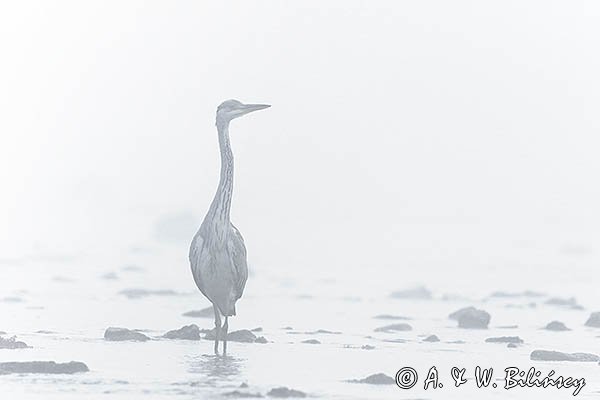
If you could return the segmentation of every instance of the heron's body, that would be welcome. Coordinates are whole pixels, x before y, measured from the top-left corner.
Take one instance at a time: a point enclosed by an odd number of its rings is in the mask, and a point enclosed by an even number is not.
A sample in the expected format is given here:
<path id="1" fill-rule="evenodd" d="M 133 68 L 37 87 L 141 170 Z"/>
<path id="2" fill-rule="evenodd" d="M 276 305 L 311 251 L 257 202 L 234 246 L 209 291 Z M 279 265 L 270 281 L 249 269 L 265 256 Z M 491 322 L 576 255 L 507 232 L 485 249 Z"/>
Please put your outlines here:
<path id="1" fill-rule="evenodd" d="M 217 126 L 221 157 L 221 173 L 218 188 L 209 210 L 191 243 L 189 257 L 191 268 L 195 283 L 201 292 L 212 302 L 215 315 L 215 353 L 218 348 L 218 341 L 222 338 L 226 352 L 226 339 L 228 327 L 228 317 L 236 314 L 235 305 L 237 300 L 242 296 L 248 275 L 245 244 L 240 233 L 230 221 L 230 211 L 233 188 L 233 158 L 229 138 L 229 123 L 232 119 L 250 112 L 268 107 L 264 105 L 245 105 L 234 100 L 229 100 L 220 105 L 217 111 Z M 225 316 L 225 324 L 221 327 L 221 315 Z"/>

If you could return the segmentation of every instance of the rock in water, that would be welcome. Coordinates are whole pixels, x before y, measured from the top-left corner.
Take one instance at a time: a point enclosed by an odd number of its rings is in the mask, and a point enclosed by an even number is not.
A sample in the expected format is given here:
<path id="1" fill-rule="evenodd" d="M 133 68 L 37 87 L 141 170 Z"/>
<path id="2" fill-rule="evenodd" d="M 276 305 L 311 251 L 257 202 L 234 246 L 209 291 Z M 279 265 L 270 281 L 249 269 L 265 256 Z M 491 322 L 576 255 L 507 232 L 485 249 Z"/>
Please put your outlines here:
<path id="1" fill-rule="evenodd" d="M 553 321 L 549 323 L 544 327 L 545 330 L 556 331 L 566 331 L 571 330 L 565 326 L 565 324 L 559 321 Z"/>
<path id="2" fill-rule="evenodd" d="M 490 314 L 483 310 L 480 310 L 473 307 L 466 307 L 455 312 L 449 315 L 449 318 L 458 320 L 458 326 L 462 328 L 473 329 L 487 329 L 489 323 L 491 319 Z"/>
<path id="3" fill-rule="evenodd" d="M 230 332 L 227 336 L 227 340 L 233 342 L 254 343 L 257 338 L 251 331 L 247 330 L 237 330 L 239 331 Z M 215 340 L 215 333 L 214 329 L 205 335 L 204 339 L 211 340 Z M 222 340 L 222 338 L 219 339 Z"/>
<path id="4" fill-rule="evenodd" d="M 285 387 L 280 387 L 270 390 L 267 394 L 268 396 L 278 398 L 305 398 L 306 394 L 303 392 Z"/>
<path id="5" fill-rule="evenodd" d="M 588 320 L 586 321 L 585 326 L 591 327 L 600 328 L 600 312 L 593 312 L 590 316 Z"/>
<path id="6" fill-rule="evenodd" d="M 458 320 L 460 316 L 461 316 L 468 312 L 475 311 L 476 309 L 475 307 L 471 306 L 467 307 L 465 307 L 458 310 L 452 313 L 448 316 L 449 319 Z"/>
<path id="7" fill-rule="evenodd" d="M 352 380 L 349 382 L 358 383 L 368 384 L 381 385 L 390 385 L 395 384 L 395 379 L 382 373 L 378 373 L 369 376 L 365 378 L 358 380 Z"/>
<path id="8" fill-rule="evenodd" d="M 183 316 L 195 318 L 213 318 L 214 316 L 214 311 L 212 306 L 199 310 L 195 310 L 189 311 L 183 314 Z"/>
<path id="9" fill-rule="evenodd" d="M 408 331 L 412 330 L 412 328 L 409 324 L 405 323 L 396 323 L 398 324 L 385 325 L 387 326 L 380 327 L 375 329 L 375 332 L 387 332 L 404 331 Z"/>
<path id="10" fill-rule="evenodd" d="M 67 363 L 57 363 L 53 361 L 30 361 L 28 362 L 8 362 L 0 363 L 0 375 L 5 374 L 17 373 L 18 374 L 30 373 L 51 374 L 72 374 L 82 372 L 88 372 L 89 370 L 85 363 L 72 361 Z"/>
<path id="11" fill-rule="evenodd" d="M 268 343 L 267 339 L 263 336 L 259 336 L 261 337 L 256 338 L 255 343 L 265 344 Z"/>
<path id="12" fill-rule="evenodd" d="M 311 344 L 320 344 L 322 343 L 318 340 L 314 339 L 307 339 L 309 340 L 305 340 L 300 343 Z"/>
<path id="13" fill-rule="evenodd" d="M 393 315 L 387 314 L 381 314 L 373 317 L 373 318 L 378 319 L 397 320 L 410 320 L 410 318 L 402 316 Z"/>
<path id="14" fill-rule="evenodd" d="M 491 337 L 486 339 L 485 342 L 492 343 L 506 343 L 517 344 L 521 344 L 524 342 L 520 337 L 516 336 L 503 336 L 501 337 Z"/>
<path id="15" fill-rule="evenodd" d="M 192 325 L 187 325 L 177 330 L 169 331 L 163 335 L 163 338 L 171 339 L 192 340 L 200 340 L 200 330 L 198 326 L 194 324 L 190 324 Z"/>
<path id="16" fill-rule="evenodd" d="M 151 339 L 142 333 L 124 328 L 114 327 L 110 327 L 106 329 L 104 335 L 104 339 L 110 341 L 146 341 Z"/>
<path id="17" fill-rule="evenodd" d="M 600 359 L 600 357 L 594 354 L 586 353 L 565 353 L 556 351 L 538 350 L 534 350 L 530 355 L 530 359 L 536 361 L 559 361 L 582 362 L 598 362 Z"/>
<path id="18" fill-rule="evenodd" d="M 244 392 L 236 390 L 233 391 L 224 393 L 223 396 L 227 397 L 240 398 L 262 398 L 263 396 L 259 393 L 254 393 Z"/>
<path id="19" fill-rule="evenodd" d="M 0 337 L 0 349 L 17 349 L 28 348 L 29 346 L 25 343 L 21 341 L 17 341 L 15 336 L 12 337 L 7 339 Z"/>
<path id="20" fill-rule="evenodd" d="M 422 340 L 425 342 L 438 342 L 441 340 L 435 335 L 431 335 Z"/>
<path id="21" fill-rule="evenodd" d="M 418 299 L 427 300 L 432 298 L 431 292 L 425 287 L 421 286 L 416 288 L 402 290 L 393 292 L 391 295 L 392 298 L 403 299 Z"/>

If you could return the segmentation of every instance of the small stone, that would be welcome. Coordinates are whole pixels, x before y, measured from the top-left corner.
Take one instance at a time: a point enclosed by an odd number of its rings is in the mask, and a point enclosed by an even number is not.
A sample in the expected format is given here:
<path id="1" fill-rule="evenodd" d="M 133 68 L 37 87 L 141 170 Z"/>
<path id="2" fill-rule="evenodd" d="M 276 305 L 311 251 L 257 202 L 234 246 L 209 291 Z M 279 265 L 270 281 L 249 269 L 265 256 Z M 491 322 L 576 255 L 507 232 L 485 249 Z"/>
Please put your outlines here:
<path id="1" fill-rule="evenodd" d="M 72 361 L 67 363 L 57 363 L 53 361 L 29 361 L 27 362 L 8 362 L 0 363 L 0 375 L 14 373 L 21 374 L 30 373 L 53 374 L 72 374 L 80 372 L 89 372 L 88 368 L 84 363 Z"/>
<path id="2" fill-rule="evenodd" d="M 114 272 L 108 272 L 102 275 L 101 274 L 101 278 L 107 280 L 117 280 L 118 278 L 117 274 Z"/>
<path id="3" fill-rule="evenodd" d="M 513 343 L 508 343 L 507 346 L 507 348 L 516 348 L 518 347 L 517 344 Z"/>
<path id="4" fill-rule="evenodd" d="M 260 336 L 255 339 L 255 343 L 265 344 L 269 342 L 267 340 L 264 336 Z"/>
<path id="5" fill-rule="evenodd" d="M 233 342 L 254 343 L 257 338 L 251 331 L 247 330 L 240 330 L 231 332 L 227 336 L 227 340 Z M 214 329 L 205 335 L 204 339 L 211 340 L 215 340 L 215 333 Z M 222 338 L 219 339 L 222 340 Z"/>
<path id="6" fill-rule="evenodd" d="M 559 361 L 582 362 L 598 362 L 600 359 L 597 355 L 588 353 L 565 353 L 556 351 L 538 350 L 534 350 L 530 355 L 530 360 L 541 361 Z"/>
<path id="7" fill-rule="evenodd" d="M 276 387 L 278 388 L 271 389 L 267 394 L 268 396 L 278 398 L 305 398 L 306 394 L 303 392 L 285 387 Z"/>
<path id="8" fill-rule="evenodd" d="M 7 339 L 0 337 L 0 349 L 19 349 L 28 348 L 29 346 L 25 343 L 21 341 L 17 341 L 15 336 L 14 336 Z"/>
<path id="9" fill-rule="evenodd" d="M 492 343 L 504 343 L 521 344 L 524 342 L 520 337 L 516 336 L 504 336 L 500 337 L 491 337 L 486 339 L 485 342 Z"/>
<path id="10" fill-rule="evenodd" d="M 305 340 L 300 343 L 311 344 L 321 344 L 321 342 L 315 339 L 307 339 L 309 340 Z"/>
<path id="11" fill-rule="evenodd" d="M 424 339 L 422 340 L 425 342 L 438 342 L 441 340 L 435 335 L 430 335 Z"/>
<path id="12" fill-rule="evenodd" d="M 462 328 L 473 329 L 487 329 L 489 323 L 491 319 L 490 314 L 483 310 L 480 310 L 473 307 L 467 307 L 450 314 L 449 318 L 458 320 L 458 326 Z"/>
<path id="13" fill-rule="evenodd" d="M 544 327 L 545 330 L 556 331 L 569 331 L 570 329 L 565 326 L 565 324 L 559 321 L 553 321 L 549 323 Z"/>
<path id="14" fill-rule="evenodd" d="M 378 373 L 369 376 L 365 378 L 357 380 L 351 380 L 350 382 L 354 383 L 358 383 L 378 385 L 390 385 L 395 384 L 395 379 L 382 373 Z"/>
<path id="15" fill-rule="evenodd" d="M 104 339 L 110 341 L 146 341 L 151 339 L 142 333 L 124 328 L 114 327 L 110 327 L 106 329 L 104 335 Z"/>
<path id="16" fill-rule="evenodd" d="M 410 320 L 410 318 L 402 316 L 399 316 L 387 314 L 382 314 L 372 317 L 375 319 L 394 320 Z"/>
<path id="17" fill-rule="evenodd" d="M 375 329 L 375 332 L 387 332 L 408 331 L 412 330 L 412 328 L 409 324 L 405 323 L 396 323 L 398 324 L 385 325 L 387 326 L 380 327 Z"/>
<path id="18" fill-rule="evenodd" d="M 258 327 L 250 330 L 253 332 L 262 332 L 263 330 L 263 328 L 262 327 Z"/>
<path id="19" fill-rule="evenodd" d="M 591 327 L 600 328 L 600 312 L 592 312 L 588 320 L 586 321 L 585 326 Z"/>
<path id="20" fill-rule="evenodd" d="M 224 393 L 223 396 L 227 397 L 242 398 L 263 398 L 262 394 L 258 393 L 253 393 L 243 392 L 236 390 L 233 391 Z"/>
<path id="21" fill-rule="evenodd" d="M 426 288 L 422 286 L 414 288 L 396 291 L 391 294 L 391 298 L 402 299 L 416 299 L 427 300 L 432 298 L 431 292 Z"/>
<path id="22" fill-rule="evenodd" d="M 361 349 L 366 350 L 371 350 L 375 349 L 375 346 L 369 345 L 368 344 L 366 345 L 361 346 Z"/>
<path id="23" fill-rule="evenodd" d="M 177 330 L 173 330 L 168 332 L 163 335 L 163 338 L 171 339 L 192 340 L 200 340 L 200 331 L 197 325 L 191 324 L 192 325 L 187 325 Z"/>

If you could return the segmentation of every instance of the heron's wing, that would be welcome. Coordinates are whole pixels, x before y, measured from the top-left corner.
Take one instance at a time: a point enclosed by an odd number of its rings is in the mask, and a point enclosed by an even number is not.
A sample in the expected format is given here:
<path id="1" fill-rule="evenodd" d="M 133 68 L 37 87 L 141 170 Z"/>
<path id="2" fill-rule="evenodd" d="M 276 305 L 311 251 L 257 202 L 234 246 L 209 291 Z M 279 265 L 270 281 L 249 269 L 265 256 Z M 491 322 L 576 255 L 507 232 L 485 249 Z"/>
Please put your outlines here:
<path id="1" fill-rule="evenodd" d="M 237 228 L 231 224 L 233 233 L 230 242 L 230 252 L 235 270 L 235 279 L 236 299 L 238 299 L 242 296 L 248 276 L 247 257 L 246 250 L 243 238 Z"/>
<path id="2" fill-rule="evenodd" d="M 199 289 L 206 297 L 210 299 L 210 297 L 207 293 L 204 287 L 204 284 L 201 279 L 201 270 L 202 266 L 208 262 L 209 255 L 205 246 L 204 245 L 204 239 L 199 230 L 194 237 L 191 243 L 189 253 L 189 259 L 192 271 L 193 276 L 196 284 Z"/>

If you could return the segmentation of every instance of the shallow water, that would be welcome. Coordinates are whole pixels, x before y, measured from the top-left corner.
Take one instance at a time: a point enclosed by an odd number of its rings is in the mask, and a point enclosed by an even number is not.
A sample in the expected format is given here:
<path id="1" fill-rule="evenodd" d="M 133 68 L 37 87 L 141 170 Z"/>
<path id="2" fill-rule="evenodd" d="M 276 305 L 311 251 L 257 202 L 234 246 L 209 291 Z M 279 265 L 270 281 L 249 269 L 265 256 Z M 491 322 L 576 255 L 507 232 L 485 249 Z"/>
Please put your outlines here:
<path id="1" fill-rule="evenodd" d="M 283 386 L 302 391 L 315 398 L 339 399 L 436 398 L 506 398 L 570 398 L 573 389 L 516 388 L 507 393 L 500 379 L 497 388 L 477 388 L 472 378 L 475 366 L 494 367 L 496 380 L 503 377 L 505 367 L 538 368 L 544 375 L 553 369 L 560 375 L 586 378 L 586 384 L 578 398 L 596 398 L 600 392 L 600 366 L 596 363 L 539 362 L 528 359 L 534 349 L 600 353 L 600 330 L 582 326 L 592 310 L 599 308 L 594 279 L 580 279 L 591 271 L 586 264 L 579 271 L 569 268 L 548 267 L 550 271 L 542 281 L 533 269 L 515 268 L 476 270 L 466 266 L 463 272 L 454 266 L 454 275 L 434 273 L 442 267 L 421 268 L 411 271 L 411 282 L 370 273 L 371 280 L 360 279 L 363 271 L 331 266 L 326 269 L 263 270 L 254 267 L 244 297 L 238 304 L 238 316 L 230 320 L 230 330 L 264 328 L 258 335 L 267 337 L 268 344 L 230 343 L 227 358 L 212 355 L 212 342 L 157 339 L 147 342 L 106 342 L 102 335 L 109 325 L 143 330 L 146 335 L 156 338 L 168 331 L 194 322 L 201 328 L 213 328 L 212 319 L 182 317 L 184 312 L 209 306 L 194 286 L 185 263 L 173 268 L 173 261 L 182 259 L 179 251 L 166 246 L 146 255 L 124 256 L 83 268 L 81 260 L 31 261 L 4 265 L 0 297 L 15 297 L 22 301 L 0 301 L 1 329 L 27 343 L 31 349 L 0 350 L 0 361 L 45 360 L 86 362 L 91 372 L 60 376 L 36 375 L 0 375 L 3 398 L 20 399 L 107 398 L 153 398 L 174 397 L 184 399 L 225 398 L 223 394 L 236 390 L 264 395 L 273 388 Z M 405 391 L 394 385 L 369 385 L 348 382 L 381 372 L 393 377 L 399 368 L 413 366 L 421 378 L 414 388 Z M 457 322 L 447 318 L 448 314 L 470 304 L 487 311 L 493 316 L 488 330 L 457 329 Z M 391 291 L 412 287 L 413 282 L 421 282 L 432 291 L 432 299 L 391 299 Z M 394 333 L 375 332 L 376 328 L 396 322 L 372 318 L 380 313 L 404 316 L 414 330 Z M 431 366 L 437 366 L 444 388 L 423 390 L 423 379 Z M 544 304 L 548 297 L 576 297 L 583 310 Z M 509 349 L 505 344 L 485 343 L 486 338 L 495 336 L 520 336 L 526 343 Z M 543 297 L 488 297 L 496 290 L 515 292 L 527 289 L 547 294 Z M 449 373 L 452 366 L 466 367 L 469 382 L 455 389 Z M 132 298 L 118 292 L 133 288 L 174 291 Z M 572 331 L 552 332 L 539 329 L 552 320 L 563 321 Z M 476 274 L 490 278 L 475 286 L 466 277 Z M 440 343 L 422 342 L 430 333 L 439 336 Z M 106 279 L 102 276 L 113 270 L 117 279 Z M 341 334 L 313 333 L 321 328 Z M 318 339 L 322 344 L 300 343 L 308 339 Z M 365 345 L 373 346 L 372 351 L 360 348 Z M 143 268 L 130 268 L 131 261 Z M 403 276 L 392 270 L 390 277 Z M 519 273 L 518 284 L 511 277 Z"/>

